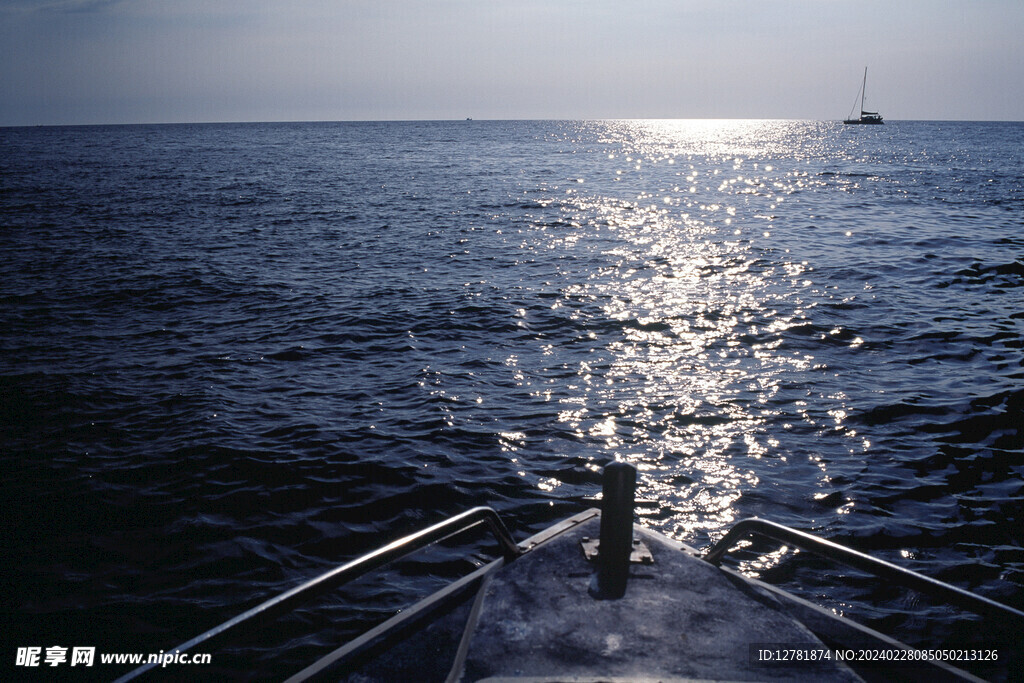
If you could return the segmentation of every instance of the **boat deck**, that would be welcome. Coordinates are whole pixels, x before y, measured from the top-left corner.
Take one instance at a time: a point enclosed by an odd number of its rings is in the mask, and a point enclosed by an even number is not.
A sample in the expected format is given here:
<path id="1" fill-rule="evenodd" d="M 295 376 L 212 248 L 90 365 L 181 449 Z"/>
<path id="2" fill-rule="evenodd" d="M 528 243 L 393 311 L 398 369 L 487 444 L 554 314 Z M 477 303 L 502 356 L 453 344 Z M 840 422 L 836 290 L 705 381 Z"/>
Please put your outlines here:
<path id="1" fill-rule="evenodd" d="M 572 517 L 521 544 L 529 550 L 509 565 L 498 559 L 469 580 L 455 608 L 449 598 L 438 602 L 438 611 L 424 608 L 422 625 L 410 619 L 407 640 L 374 651 L 374 638 L 327 657 L 295 677 L 297 681 L 327 673 L 332 680 L 547 681 L 797 680 L 860 681 L 862 675 L 834 659 L 783 666 L 763 664 L 752 659 L 750 650 L 761 645 L 826 648 L 822 639 L 848 647 L 907 647 L 779 590 L 701 560 L 692 549 L 655 532 L 634 525 L 634 541 L 641 541 L 654 562 L 632 564 L 625 596 L 612 600 L 594 599 L 591 590 L 596 568 L 584 555 L 583 541 L 599 537 L 600 512 L 591 510 Z M 928 680 L 978 680 L 949 666 L 929 667 Z M 352 655 L 362 655 L 365 659 L 356 666 Z M 912 669 L 910 680 L 923 672 Z"/>
<path id="2" fill-rule="evenodd" d="M 510 677 L 618 677 L 632 680 L 650 678 L 756 680 L 766 677 L 842 681 L 861 680 L 846 667 L 830 662 L 811 668 L 773 671 L 750 662 L 749 647 L 756 643 L 782 643 L 824 647 L 816 636 L 768 600 L 748 589 L 748 584 L 695 557 L 665 537 L 635 526 L 633 536 L 649 549 L 653 564 L 633 564 L 625 596 L 615 600 L 596 600 L 589 594 L 594 571 L 580 547 L 581 539 L 598 537 L 598 521 L 593 518 L 516 561 L 515 572 L 497 572 L 485 589 L 482 606 L 465 661 L 464 680 Z"/>

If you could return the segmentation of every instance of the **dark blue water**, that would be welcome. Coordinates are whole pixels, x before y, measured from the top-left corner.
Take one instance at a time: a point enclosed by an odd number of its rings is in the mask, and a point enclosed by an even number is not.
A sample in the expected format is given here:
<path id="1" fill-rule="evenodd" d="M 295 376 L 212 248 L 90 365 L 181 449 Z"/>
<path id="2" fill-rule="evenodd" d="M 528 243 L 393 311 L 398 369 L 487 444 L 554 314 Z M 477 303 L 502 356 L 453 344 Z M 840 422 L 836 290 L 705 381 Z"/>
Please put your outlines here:
<path id="1" fill-rule="evenodd" d="M 496 506 L 519 538 L 591 503 L 602 465 L 619 458 L 640 468 L 640 495 L 659 501 L 643 523 L 697 546 L 717 538 L 731 522 L 753 514 L 806 529 L 1009 604 L 1024 607 L 1024 288 L 1024 124 L 901 122 L 866 128 L 819 122 L 630 122 L 626 121 L 181 125 L 0 130 L 0 404 L 6 631 L 3 657 L 26 645 L 94 646 L 106 652 L 164 650 L 279 591 L 385 541 L 477 504 Z M 972 618 L 790 554 L 745 555 L 738 566 L 914 643 L 958 642 L 977 630 Z M 285 652 L 241 665 L 277 677 L 373 611 L 385 613 L 403 590 L 423 587 L 429 570 L 405 572 L 305 618 L 309 637 L 296 625 Z"/>

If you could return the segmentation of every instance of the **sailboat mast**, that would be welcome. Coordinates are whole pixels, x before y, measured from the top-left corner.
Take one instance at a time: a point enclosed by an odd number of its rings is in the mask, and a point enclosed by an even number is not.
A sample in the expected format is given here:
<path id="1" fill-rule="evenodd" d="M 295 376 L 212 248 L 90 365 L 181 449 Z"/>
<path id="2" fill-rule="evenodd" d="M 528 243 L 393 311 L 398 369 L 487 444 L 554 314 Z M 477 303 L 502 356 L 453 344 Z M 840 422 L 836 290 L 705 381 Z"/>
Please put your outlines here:
<path id="1" fill-rule="evenodd" d="M 865 67 L 861 93 L 861 111 L 863 114 L 864 108 L 864 104 L 866 85 L 866 81 L 867 67 Z"/>

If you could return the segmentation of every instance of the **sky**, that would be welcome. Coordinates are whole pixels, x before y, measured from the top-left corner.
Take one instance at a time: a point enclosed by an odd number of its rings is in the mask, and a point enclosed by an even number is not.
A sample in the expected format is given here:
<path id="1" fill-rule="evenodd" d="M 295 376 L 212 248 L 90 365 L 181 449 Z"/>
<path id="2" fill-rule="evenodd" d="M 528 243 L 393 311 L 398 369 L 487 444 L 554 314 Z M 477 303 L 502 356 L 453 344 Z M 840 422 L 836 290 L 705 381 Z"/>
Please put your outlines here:
<path id="1" fill-rule="evenodd" d="M 842 119 L 852 111 L 867 66 L 867 109 L 880 111 L 887 119 L 1024 120 L 1024 0 L 450 0 L 0 0 L 0 125 L 321 120 L 695 118 Z"/>

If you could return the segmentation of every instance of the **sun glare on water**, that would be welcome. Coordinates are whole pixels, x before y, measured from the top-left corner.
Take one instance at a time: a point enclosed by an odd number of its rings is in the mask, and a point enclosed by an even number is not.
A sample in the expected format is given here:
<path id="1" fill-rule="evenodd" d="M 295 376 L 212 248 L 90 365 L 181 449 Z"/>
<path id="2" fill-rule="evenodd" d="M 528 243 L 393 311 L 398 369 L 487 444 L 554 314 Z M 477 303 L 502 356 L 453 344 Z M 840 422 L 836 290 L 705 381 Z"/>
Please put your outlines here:
<path id="1" fill-rule="evenodd" d="M 601 162 L 581 190 L 565 200 L 560 209 L 573 229 L 552 237 L 551 248 L 588 249 L 600 255 L 603 268 L 568 288 L 567 298 L 597 302 L 615 335 L 606 336 L 593 358 L 578 364 L 576 395 L 562 400 L 561 421 L 585 439 L 598 442 L 607 454 L 638 466 L 641 496 L 660 500 L 662 524 L 681 539 L 722 528 L 736 520 L 739 499 L 762 486 L 765 473 L 790 467 L 817 468 L 824 482 L 828 473 L 810 457 L 797 464 L 766 427 L 767 423 L 798 419 L 803 409 L 780 389 L 815 367 L 813 354 L 784 348 L 787 329 L 807 324 L 816 290 L 812 268 L 795 260 L 772 237 L 773 215 L 806 180 L 800 166 L 801 147 L 809 145 L 802 124 L 755 121 L 633 121 L 603 123 Z"/>

